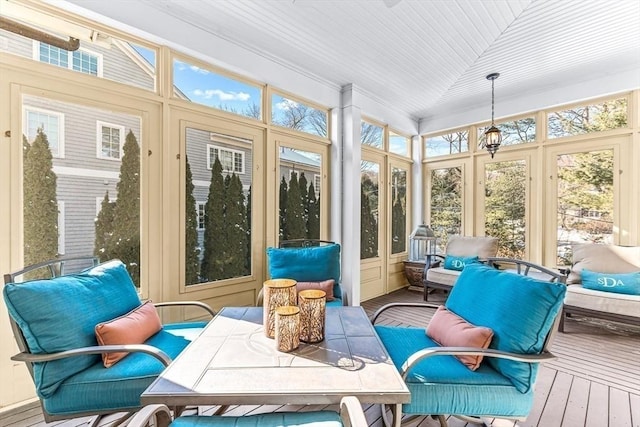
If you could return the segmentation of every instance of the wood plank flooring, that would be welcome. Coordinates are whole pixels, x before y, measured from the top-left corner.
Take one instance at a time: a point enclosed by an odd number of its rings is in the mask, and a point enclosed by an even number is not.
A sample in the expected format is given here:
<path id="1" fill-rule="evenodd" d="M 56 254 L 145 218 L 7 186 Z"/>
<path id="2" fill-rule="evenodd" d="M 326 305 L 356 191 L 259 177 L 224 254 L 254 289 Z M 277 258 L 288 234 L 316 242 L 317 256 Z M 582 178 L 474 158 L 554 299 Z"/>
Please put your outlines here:
<path id="1" fill-rule="evenodd" d="M 557 335 L 551 349 L 558 359 L 541 366 L 535 392 L 534 406 L 527 420 L 523 422 L 496 419 L 484 421 L 490 426 L 499 427 L 640 427 L 640 329 L 591 319 L 572 318 L 565 321 L 566 333 Z M 6 412 L 0 412 L 0 427 L 74 427 L 89 423 L 89 419 L 77 419 L 48 424 L 44 422 L 38 404 L 31 404 Z M 387 311 L 377 322 L 383 324 L 426 326 L 432 313 L 416 307 Z M 336 404 L 327 407 L 290 405 L 284 406 L 265 405 L 261 406 L 237 406 L 229 408 L 226 413 L 230 415 L 244 415 L 285 410 L 304 411 L 327 408 L 337 409 Z M 415 302 L 422 301 L 422 293 L 404 289 L 363 303 L 363 307 L 370 314 L 383 305 L 390 302 L 410 301 Z M 366 419 L 370 427 L 383 427 L 380 409 L 377 405 L 364 405 Z M 439 423 L 429 417 L 420 417 L 410 423 L 412 427 L 439 427 Z M 472 427 L 472 425 L 450 416 L 449 427 Z M 436 293 L 430 296 L 432 302 L 443 301 L 444 295 Z M 212 414 L 216 407 L 199 408 L 201 413 Z M 100 425 L 105 426 L 112 424 L 110 419 Z"/>

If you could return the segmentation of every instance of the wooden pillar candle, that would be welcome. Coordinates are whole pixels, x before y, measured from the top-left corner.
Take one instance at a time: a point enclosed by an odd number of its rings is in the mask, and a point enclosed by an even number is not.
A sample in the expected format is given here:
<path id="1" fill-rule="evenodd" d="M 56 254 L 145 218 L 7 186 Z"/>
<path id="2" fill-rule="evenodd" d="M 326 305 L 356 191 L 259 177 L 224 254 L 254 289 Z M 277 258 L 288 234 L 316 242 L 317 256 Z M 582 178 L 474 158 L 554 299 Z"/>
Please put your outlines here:
<path id="1" fill-rule="evenodd" d="M 318 342 L 324 340 L 326 293 L 321 290 L 305 290 L 298 293 L 298 302 L 300 310 L 300 340 L 305 342 L 312 343 Z"/>
<path id="2" fill-rule="evenodd" d="M 291 279 L 272 279 L 264 282 L 263 287 L 263 322 L 265 335 L 270 338 L 275 338 L 275 311 L 278 307 L 287 306 L 294 306 L 296 303 L 296 281 Z"/>
<path id="3" fill-rule="evenodd" d="M 283 306 L 277 308 L 275 311 L 275 337 L 277 350 L 283 352 L 289 352 L 299 347 L 300 323 L 300 309 L 295 306 Z"/>

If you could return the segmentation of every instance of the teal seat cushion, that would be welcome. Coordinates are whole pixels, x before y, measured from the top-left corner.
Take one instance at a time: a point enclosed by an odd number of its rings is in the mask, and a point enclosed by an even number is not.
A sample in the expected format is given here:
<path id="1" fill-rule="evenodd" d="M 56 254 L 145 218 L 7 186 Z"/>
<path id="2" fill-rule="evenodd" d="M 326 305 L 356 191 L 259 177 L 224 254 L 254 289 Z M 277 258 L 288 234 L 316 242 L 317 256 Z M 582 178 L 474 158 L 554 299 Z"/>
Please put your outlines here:
<path id="1" fill-rule="evenodd" d="M 342 427 L 341 419 L 338 413 L 333 411 L 311 411 L 309 412 L 278 412 L 252 415 L 235 417 L 231 416 L 184 416 L 178 418 L 169 425 L 172 427 L 195 427 L 200 426 L 233 427 L 284 427 L 288 426 L 311 427 Z"/>
<path id="2" fill-rule="evenodd" d="M 106 369 L 100 360 L 84 370 L 69 377 L 62 381 L 54 395 L 43 399 L 43 405 L 50 414 L 67 415 L 84 412 L 89 408 L 95 410 L 120 411 L 124 408 L 140 408 L 140 395 L 145 390 L 164 368 L 163 364 L 151 355 L 140 353 L 131 353 L 110 368 Z M 173 359 L 191 342 L 181 336 L 175 335 L 163 329 L 144 342 L 160 349 Z"/>
<path id="3" fill-rule="evenodd" d="M 340 245 L 336 243 L 326 245 L 298 248 L 276 248 L 270 247 L 266 249 L 268 261 L 268 269 L 269 277 L 273 279 L 287 278 L 307 282 L 316 282 L 331 279 L 335 280 L 334 291 L 334 297 L 340 299 L 342 294 L 340 283 Z M 342 301 L 335 303 L 330 305 L 341 305 Z"/>
<path id="4" fill-rule="evenodd" d="M 494 332 L 494 336 L 489 347 L 498 350 L 523 354 L 539 354 L 542 350 L 553 323 L 562 307 L 566 289 L 565 284 L 542 281 L 525 276 L 503 271 L 481 264 L 471 264 L 466 266 L 460 275 L 445 304 L 447 308 L 474 325 L 490 327 Z M 495 358 L 489 358 L 488 363 L 499 372 L 509 378 L 520 392 L 525 393 L 531 389 L 536 377 L 538 365 Z"/>
<path id="5" fill-rule="evenodd" d="M 116 318 L 132 310 L 141 304 L 133 283 L 123 263 L 118 260 L 114 260 L 96 266 L 81 273 L 49 279 L 7 284 L 2 290 L 9 313 L 23 331 L 30 351 L 36 354 L 57 352 L 80 347 L 97 345 L 94 328 L 96 324 Z M 61 382 L 94 364 L 101 359 L 99 355 L 92 355 L 34 364 L 34 379 L 38 396 L 46 398 L 53 394 Z"/>
<path id="6" fill-rule="evenodd" d="M 410 371 L 405 381 L 411 393 L 411 403 L 403 405 L 403 414 L 449 414 L 486 415 L 510 417 L 525 417 L 530 411 L 533 401 L 533 390 L 521 394 L 509 379 L 497 371 L 485 360 L 476 371 L 471 371 L 453 356 L 434 356 L 423 360 Z M 388 326 L 376 325 L 375 329 L 388 352 L 394 364 L 399 370 L 410 355 L 422 349 L 439 346 L 426 335 L 424 328 Z"/>

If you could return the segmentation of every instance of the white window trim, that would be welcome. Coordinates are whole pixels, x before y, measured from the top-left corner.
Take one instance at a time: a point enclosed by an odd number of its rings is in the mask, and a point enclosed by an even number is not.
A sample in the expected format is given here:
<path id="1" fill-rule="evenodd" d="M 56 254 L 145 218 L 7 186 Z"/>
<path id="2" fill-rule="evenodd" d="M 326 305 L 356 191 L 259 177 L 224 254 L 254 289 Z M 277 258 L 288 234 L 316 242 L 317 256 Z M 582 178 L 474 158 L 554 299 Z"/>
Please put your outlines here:
<path id="1" fill-rule="evenodd" d="M 65 130 L 64 113 L 54 111 L 35 107 L 27 106 L 23 106 L 23 134 L 28 136 L 28 112 L 34 112 L 41 113 L 53 116 L 57 116 L 59 121 L 58 126 L 59 130 L 58 135 L 58 147 L 57 153 L 52 152 L 52 156 L 55 158 L 64 158 L 65 156 L 64 144 L 65 138 Z M 29 141 L 30 143 L 33 141 Z"/>
<path id="2" fill-rule="evenodd" d="M 97 75 L 95 76 L 102 78 L 103 76 L 103 55 L 94 51 L 88 49 L 82 48 L 76 50 L 93 56 L 97 58 Z M 33 46 L 32 59 L 40 63 L 40 41 L 33 40 Z M 73 68 L 73 51 L 68 51 L 67 69 L 74 71 Z M 92 75 L 81 71 L 77 71 L 83 74 Z"/>
<path id="3" fill-rule="evenodd" d="M 65 254 L 66 250 L 65 243 L 65 201 L 57 201 L 58 217 L 58 254 L 61 255 Z"/>
<path id="4" fill-rule="evenodd" d="M 206 227 L 200 227 L 200 216 L 199 214 L 201 205 L 203 208 L 203 213 L 206 206 L 206 202 L 198 201 L 196 201 L 196 212 L 197 226 L 196 230 L 199 231 L 204 231 Z"/>
<path id="5" fill-rule="evenodd" d="M 211 149 L 214 148 L 220 151 L 226 151 L 230 152 L 234 154 L 240 154 L 242 157 L 242 171 L 230 171 L 222 170 L 228 173 L 234 172 L 239 175 L 241 174 L 245 174 L 245 152 L 239 150 L 235 150 L 230 148 L 212 144 L 207 144 L 207 150 L 206 154 L 207 158 L 207 170 L 211 170 L 212 166 Z M 234 164 L 235 167 L 235 161 Z"/>
<path id="6" fill-rule="evenodd" d="M 123 126 L 101 121 L 97 120 L 96 123 L 96 154 L 97 158 L 105 160 L 121 162 L 123 155 L 123 150 L 125 135 L 125 127 Z M 104 156 L 102 154 L 102 127 L 107 127 L 111 128 L 118 129 L 120 134 L 119 158 L 115 158 Z"/>

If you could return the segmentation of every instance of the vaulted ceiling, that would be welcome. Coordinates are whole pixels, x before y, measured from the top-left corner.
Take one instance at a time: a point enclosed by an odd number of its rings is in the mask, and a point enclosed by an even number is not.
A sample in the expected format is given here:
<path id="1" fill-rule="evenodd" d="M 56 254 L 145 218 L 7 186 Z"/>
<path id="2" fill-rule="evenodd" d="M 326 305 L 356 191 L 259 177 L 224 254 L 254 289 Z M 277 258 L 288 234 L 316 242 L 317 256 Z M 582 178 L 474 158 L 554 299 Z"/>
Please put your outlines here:
<path id="1" fill-rule="evenodd" d="M 282 0 L 131 0 L 127 1 L 69 0 L 74 4 L 188 48 L 190 28 L 219 38 L 322 82 L 339 87 L 350 83 L 378 101 L 416 120 L 427 121 L 475 110 L 484 111 L 476 120 L 489 118 L 491 83 L 484 77 L 493 71 L 501 74 L 496 83 L 496 116 L 518 113 L 518 109 L 532 109 L 613 91 L 640 88 L 640 0 Z M 215 43 L 209 47 L 197 47 L 202 54 L 216 58 Z M 520 98 L 538 99 L 522 107 Z"/>

